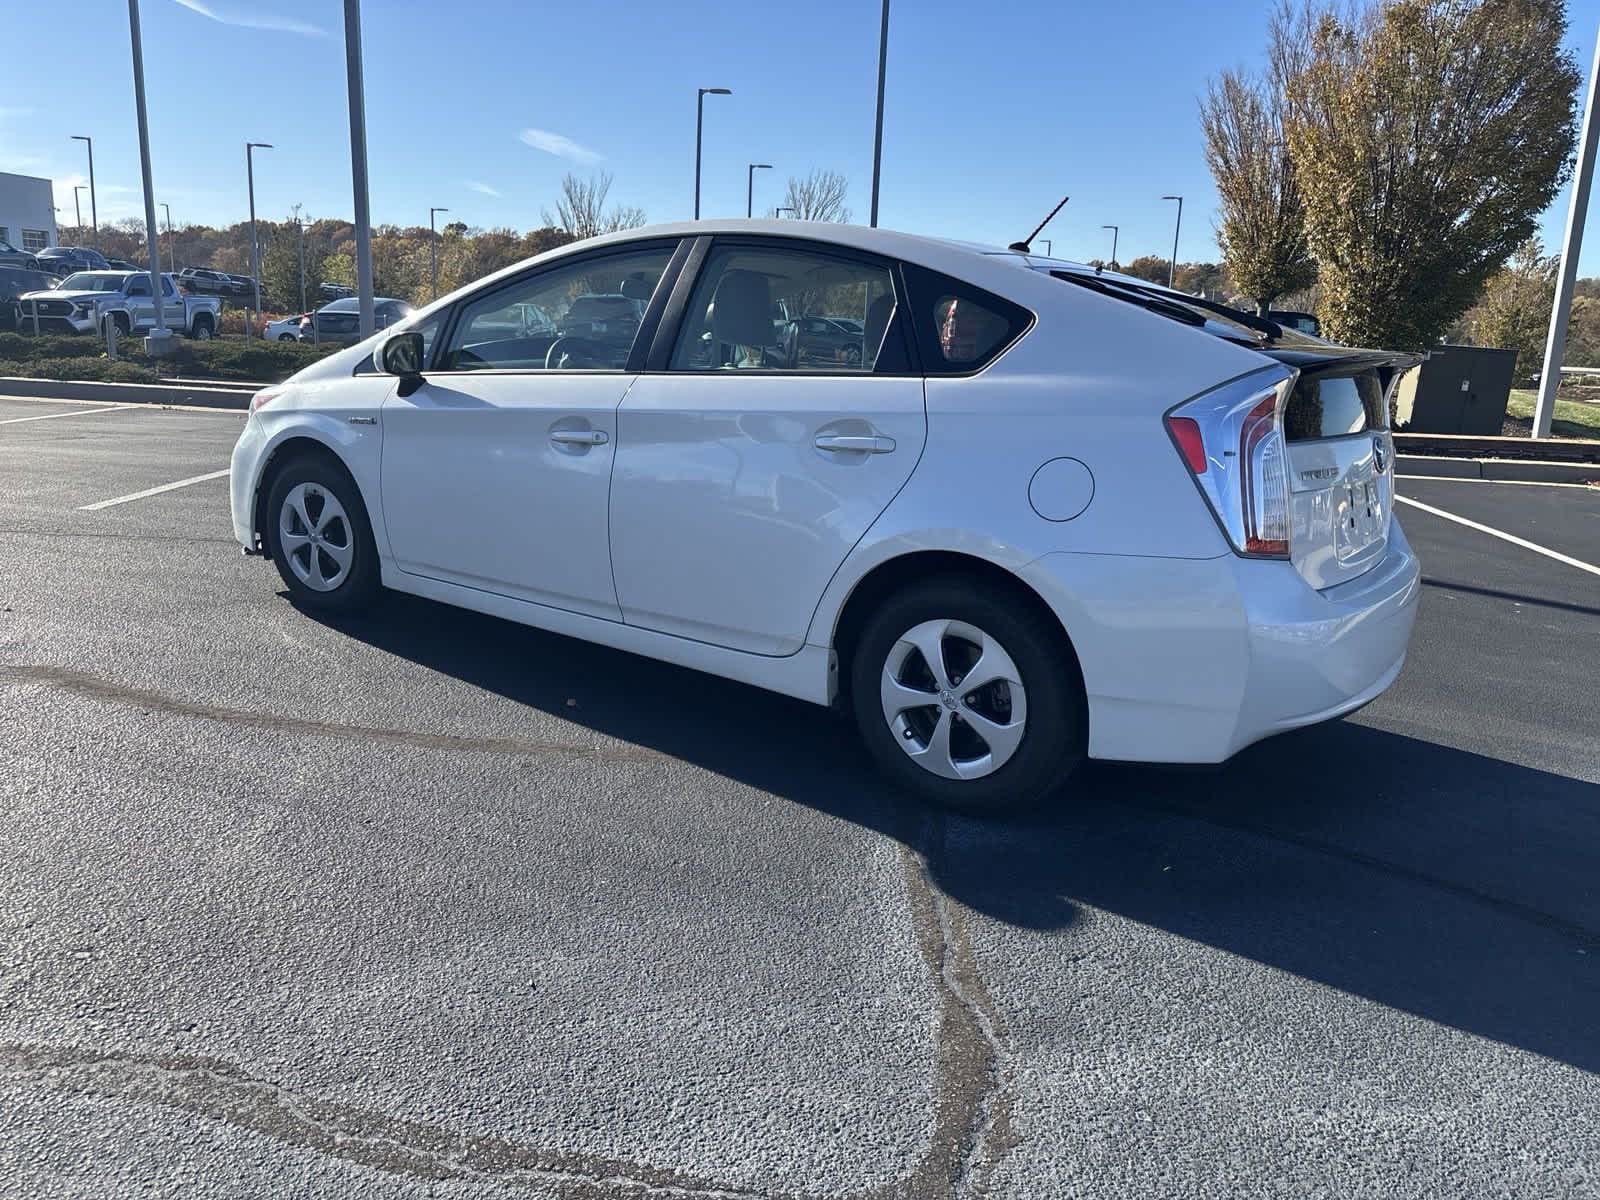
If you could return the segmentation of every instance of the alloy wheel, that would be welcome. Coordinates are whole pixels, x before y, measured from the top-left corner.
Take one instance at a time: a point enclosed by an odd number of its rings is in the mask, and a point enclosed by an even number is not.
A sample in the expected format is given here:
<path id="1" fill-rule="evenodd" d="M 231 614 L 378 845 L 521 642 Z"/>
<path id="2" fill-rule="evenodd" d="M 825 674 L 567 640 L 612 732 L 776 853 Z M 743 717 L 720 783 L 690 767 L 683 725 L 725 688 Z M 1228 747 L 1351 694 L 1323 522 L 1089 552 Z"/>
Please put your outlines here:
<path id="1" fill-rule="evenodd" d="M 355 541 L 349 517 L 336 497 L 320 484 L 308 482 L 294 486 L 286 495 L 280 512 L 279 545 L 292 572 L 299 581 L 312 590 L 326 593 L 335 590 L 348 575 L 354 559 Z"/>
<path id="2" fill-rule="evenodd" d="M 1022 742 L 1027 720 L 1026 694 L 1014 661 L 993 637 L 975 626 L 948 618 L 921 622 L 901 635 L 890 649 L 882 672 L 880 689 L 883 714 L 899 747 L 918 765 L 943 778 L 969 780 L 991 775 L 1013 756 Z"/>

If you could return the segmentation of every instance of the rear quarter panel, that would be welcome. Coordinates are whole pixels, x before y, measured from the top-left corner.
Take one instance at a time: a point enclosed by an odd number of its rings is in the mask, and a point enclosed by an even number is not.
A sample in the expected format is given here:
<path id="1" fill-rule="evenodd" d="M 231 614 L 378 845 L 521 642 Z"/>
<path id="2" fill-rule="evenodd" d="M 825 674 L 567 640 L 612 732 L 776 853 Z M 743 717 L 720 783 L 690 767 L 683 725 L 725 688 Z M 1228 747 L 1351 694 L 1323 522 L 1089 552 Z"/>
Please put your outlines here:
<path id="1" fill-rule="evenodd" d="M 923 549 L 969 553 L 1016 572 L 1047 554 L 1121 555 L 1165 559 L 1206 559 L 1230 553 L 1227 544 L 1165 431 L 1162 415 L 1176 404 L 1225 381 L 1274 365 L 1266 357 L 1198 330 L 1002 261 L 963 273 L 973 282 L 1020 302 L 1038 315 L 1034 327 L 986 370 L 968 377 L 930 377 L 925 385 L 929 437 L 921 460 L 907 485 L 862 540 L 834 578 L 817 610 L 808 640 L 829 645 L 839 612 L 855 584 L 882 561 Z M 1029 484 L 1040 467 L 1056 458 L 1077 458 L 1093 477 L 1093 496 L 1079 516 L 1061 521 L 1042 518 L 1029 501 Z"/>

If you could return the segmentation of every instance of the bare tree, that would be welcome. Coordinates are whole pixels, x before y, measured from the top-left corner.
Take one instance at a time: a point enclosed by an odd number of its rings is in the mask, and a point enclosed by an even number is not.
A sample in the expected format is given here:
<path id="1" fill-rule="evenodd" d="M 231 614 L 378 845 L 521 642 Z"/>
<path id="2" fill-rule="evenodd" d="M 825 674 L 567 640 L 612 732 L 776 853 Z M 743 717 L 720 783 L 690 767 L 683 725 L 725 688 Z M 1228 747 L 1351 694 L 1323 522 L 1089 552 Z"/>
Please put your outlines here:
<path id="1" fill-rule="evenodd" d="M 564 176 L 561 186 L 562 195 L 553 214 L 546 208 L 541 215 L 547 225 L 560 228 L 577 240 L 644 225 L 646 219 L 643 210 L 635 206 L 604 208 L 613 180 L 611 173 L 602 171 L 582 181 L 570 172 Z"/>
<path id="2" fill-rule="evenodd" d="M 848 185 L 844 176 L 835 171 L 814 168 L 805 179 L 790 176 L 783 207 L 794 210 L 795 217 L 799 219 L 848 223 L 852 215 L 845 203 Z"/>

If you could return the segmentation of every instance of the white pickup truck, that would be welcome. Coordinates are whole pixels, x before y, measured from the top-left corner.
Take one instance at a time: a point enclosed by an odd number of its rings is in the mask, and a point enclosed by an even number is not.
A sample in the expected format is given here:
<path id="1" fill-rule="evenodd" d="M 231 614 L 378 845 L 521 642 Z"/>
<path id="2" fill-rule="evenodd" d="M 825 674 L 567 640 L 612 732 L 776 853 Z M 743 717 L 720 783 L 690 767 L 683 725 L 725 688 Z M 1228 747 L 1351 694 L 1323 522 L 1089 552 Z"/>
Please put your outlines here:
<path id="1" fill-rule="evenodd" d="M 155 327 L 155 311 L 148 272 L 95 270 L 73 273 L 54 288 L 22 294 L 18 299 L 22 332 L 31 333 L 37 328 L 40 333 L 95 333 L 103 330 L 107 322 L 114 323 L 120 336 L 149 330 Z M 163 313 L 167 328 L 201 340 L 212 338 L 220 326 L 221 301 L 214 297 L 185 295 L 176 287 L 171 275 L 162 275 Z"/>

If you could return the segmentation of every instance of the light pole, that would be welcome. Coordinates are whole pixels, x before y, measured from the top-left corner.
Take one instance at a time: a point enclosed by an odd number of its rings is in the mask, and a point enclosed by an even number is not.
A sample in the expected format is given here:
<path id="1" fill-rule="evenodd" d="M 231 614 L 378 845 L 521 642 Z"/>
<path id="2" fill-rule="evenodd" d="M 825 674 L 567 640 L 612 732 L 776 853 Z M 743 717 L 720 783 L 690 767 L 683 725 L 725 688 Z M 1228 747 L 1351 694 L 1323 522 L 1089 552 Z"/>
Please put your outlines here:
<path id="1" fill-rule="evenodd" d="M 1049 257 L 1053 257 L 1053 241 L 1050 239 L 1045 239 L 1041 238 L 1040 240 L 1044 243 L 1046 256 Z"/>
<path id="2" fill-rule="evenodd" d="M 1535 438 L 1549 438 L 1565 352 L 1569 320 L 1578 263 L 1593 180 L 1600 123 L 1597 102 L 1600 98 L 1600 45 L 1597 45 L 1591 71 L 1588 100 L 1585 106 L 1562 253 L 1557 273 L 1556 287 L 1550 325 L 1548 329 L 1531 434 Z"/>
<path id="3" fill-rule="evenodd" d="M 697 100 L 697 122 L 694 195 L 694 219 L 700 219 L 701 170 L 703 139 L 703 103 L 706 95 L 731 95 L 731 89 L 723 88 L 699 88 Z"/>
<path id="4" fill-rule="evenodd" d="M 774 209 L 775 219 L 781 219 L 783 213 L 790 213 L 795 215 L 795 219 L 798 219 L 798 209 L 791 207 L 778 207 Z"/>
<path id="5" fill-rule="evenodd" d="M 430 207 L 430 225 L 431 287 L 431 298 L 437 299 L 437 234 L 434 219 L 436 213 L 450 211 L 445 207 Z"/>
<path id="6" fill-rule="evenodd" d="M 79 194 L 85 189 L 85 185 L 76 185 L 74 188 L 75 214 L 75 224 L 77 228 L 81 230 L 81 202 Z"/>
<path id="7" fill-rule="evenodd" d="M 145 341 L 146 351 L 154 357 L 169 355 L 175 349 L 173 336 L 166 326 L 162 282 L 159 269 L 159 255 L 148 131 L 142 52 L 142 41 L 138 0 L 128 0 L 130 34 L 135 91 L 136 113 L 140 147 L 142 181 L 149 255 L 148 267 L 155 327 Z M 93 189 L 91 185 L 91 199 L 93 212 Z"/>
<path id="8" fill-rule="evenodd" d="M 175 256 L 175 236 L 170 211 L 170 205 L 163 201 L 160 206 L 165 212 L 169 245 L 169 266 L 175 272 L 178 268 Z"/>
<path id="9" fill-rule="evenodd" d="M 1102 229 L 1110 229 L 1113 233 L 1113 242 L 1112 253 L 1110 263 L 1114 270 L 1117 265 L 1117 256 L 1119 233 L 1119 225 L 1106 224 L 1108 225 L 1102 225 Z"/>
<path id="10" fill-rule="evenodd" d="M 306 312 L 306 287 L 304 237 L 304 224 L 301 218 L 302 204 L 296 204 L 293 209 L 297 228 L 297 235 L 301 312 Z"/>
<path id="11" fill-rule="evenodd" d="M 345 0 L 345 34 L 347 67 L 357 259 L 357 275 L 360 333 L 364 339 L 372 334 L 375 326 L 370 231 L 370 220 L 360 23 L 360 0 Z"/>
<path id="12" fill-rule="evenodd" d="M 755 169 L 772 169 L 771 164 L 752 163 L 747 166 L 747 218 L 753 217 L 753 174 Z"/>
<path id="13" fill-rule="evenodd" d="M 875 228 L 878 224 L 884 103 L 885 97 L 887 46 L 889 19 L 889 0 L 882 0 L 876 107 L 876 113 L 870 212 L 870 225 Z"/>
<path id="14" fill-rule="evenodd" d="M 1175 276 L 1178 248 L 1179 233 L 1181 229 L 1181 221 L 1183 202 L 1183 197 L 1178 195 L 1164 195 L 1162 200 L 1175 200 L 1177 204 L 1177 216 L 1175 226 L 1172 256 L 1169 265 L 1169 288 L 1175 288 Z"/>
<path id="15" fill-rule="evenodd" d="M 251 256 L 253 295 L 253 310 L 251 320 L 246 323 L 246 338 L 252 335 L 252 322 L 259 322 L 260 304 L 260 273 L 259 248 L 257 236 L 253 182 L 253 148 L 273 148 L 271 144 L 247 142 L 247 181 L 249 196 L 249 210 L 251 245 Z"/>
<path id="16" fill-rule="evenodd" d="M 100 240 L 98 234 L 96 192 L 94 182 L 94 168 L 92 148 L 92 138 L 85 135 L 71 135 L 72 140 L 81 140 L 85 142 L 88 150 L 89 188 L 91 195 L 91 217 L 94 247 L 100 250 Z"/>

